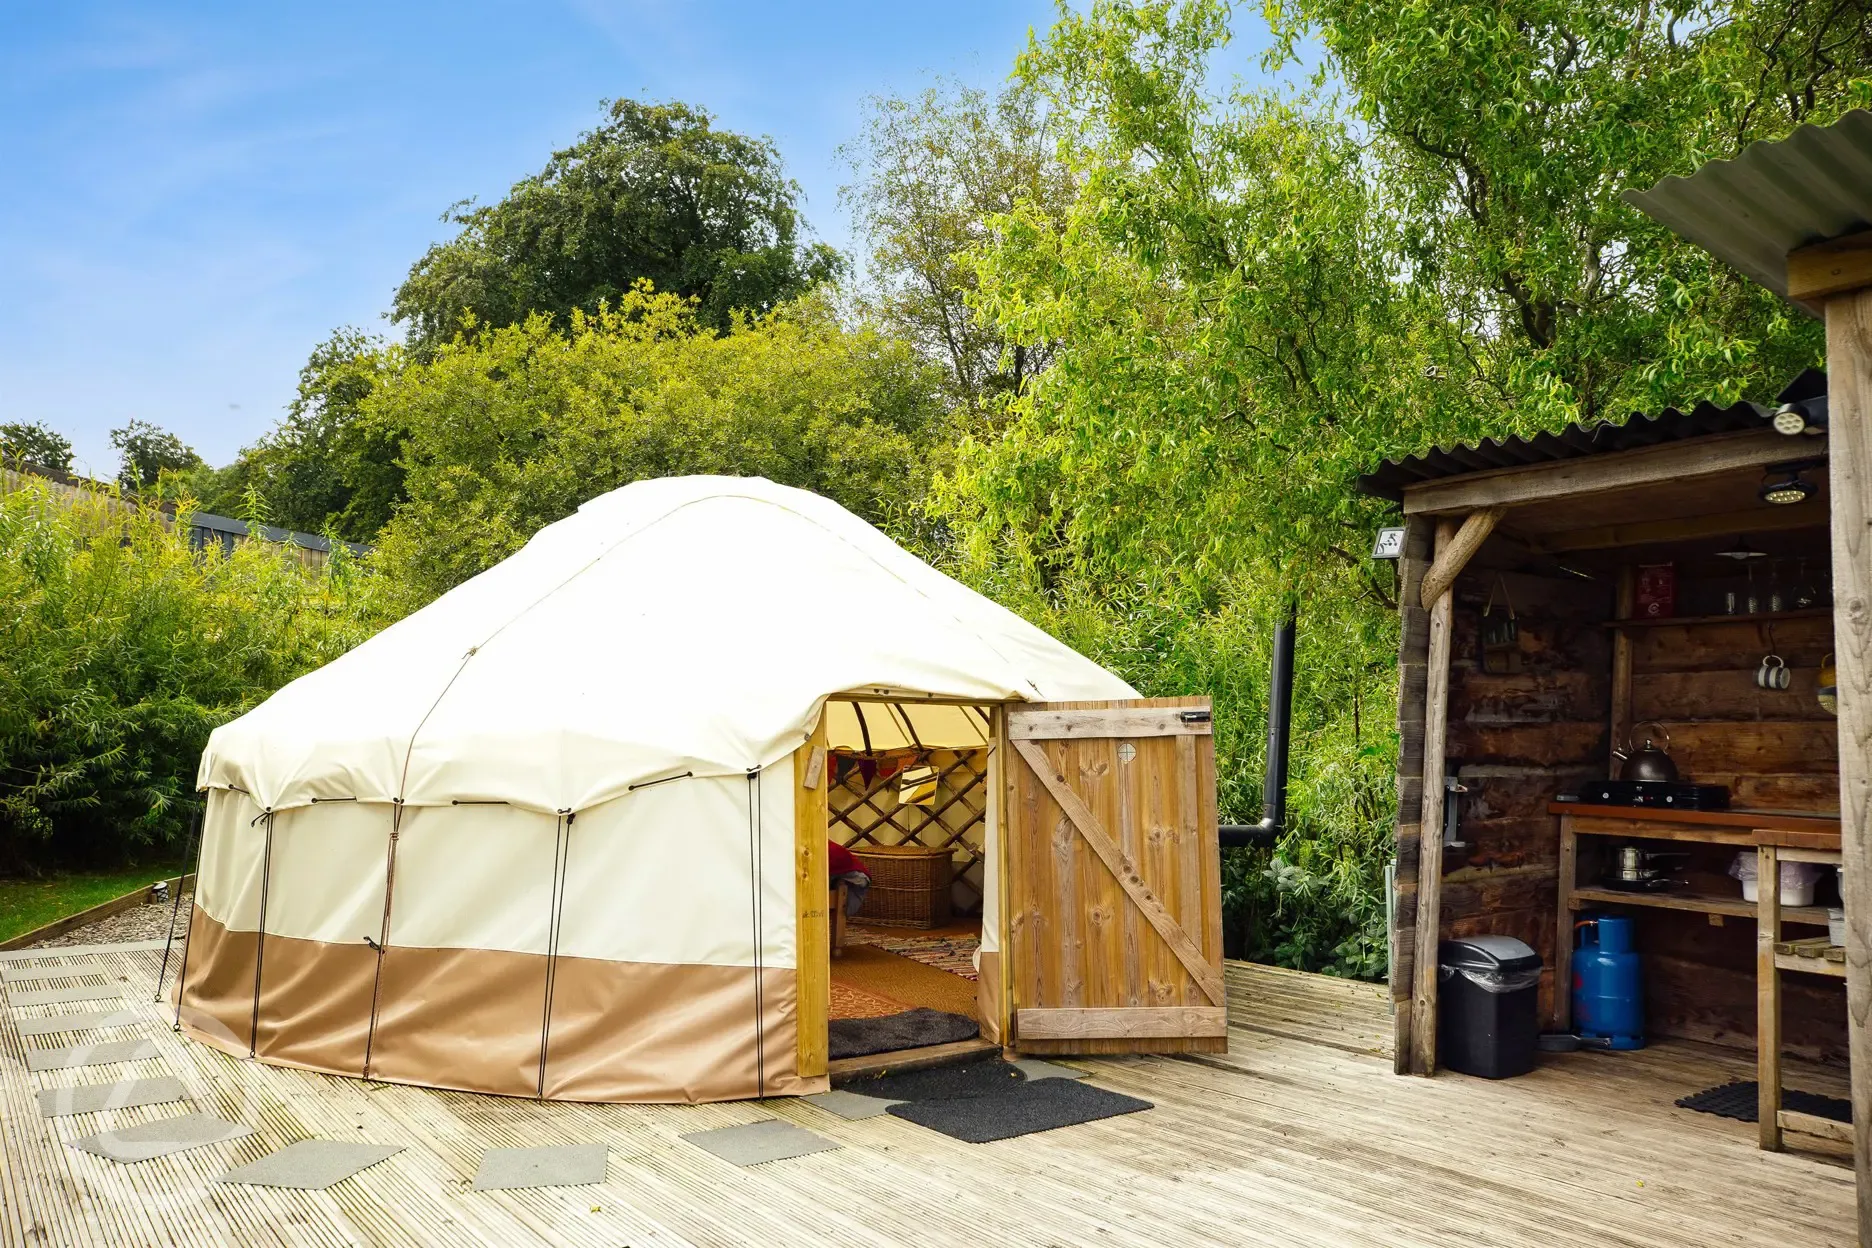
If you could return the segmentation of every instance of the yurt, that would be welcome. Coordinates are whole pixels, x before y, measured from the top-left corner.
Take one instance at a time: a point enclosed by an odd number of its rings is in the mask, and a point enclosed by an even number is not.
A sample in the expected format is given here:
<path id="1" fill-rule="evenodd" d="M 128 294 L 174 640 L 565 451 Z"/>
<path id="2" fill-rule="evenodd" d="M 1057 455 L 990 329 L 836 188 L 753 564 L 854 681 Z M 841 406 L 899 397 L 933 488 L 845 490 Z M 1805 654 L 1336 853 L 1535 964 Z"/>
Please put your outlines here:
<path id="1" fill-rule="evenodd" d="M 1181 909 L 1205 968 L 1174 948 L 1160 961 L 1189 970 L 1184 984 L 1145 957 L 1157 1005 L 1212 1007 L 1198 970 L 1221 967 L 1212 796 L 1206 701 L 1152 713 L 1125 681 L 925 564 L 828 499 L 754 478 L 692 477 L 643 481 L 592 500 L 509 558 L 214 732 L 198 772 L 206 798 L 196 896 L 175 1006 L 186 1035 L 241 1057 L 341 1075 L 500 1094 L 583 1101 L 704 1101 L 824 1090 L 830 963 L 826 858 L 838 777 L 874 788 L 890 756 L 932 773 L 932 757 L 971 781 L 929 825 L 975 867 L 974 995 L 984 1036 L 1011 1041 L 1016 1010 L 1028 1006 L 1040 1038 L 1068 1012 L 1099 1013 L 1083 986 L 1099 940 L 1035 952 L 1032 988 L 1023 991 L 1000 966 L 1013 904 L 1031 909 L 1030 938 L 1094 902 L 1050 878 L 1047 902 L 1014 900 L 1005 825 L 1011 800 L 1051 812 L 1032 854 L 1063 825 L 1064 769 L 1099 778 L 1057 750 L 1120 749 L 1064 712 L 1055 754 L 1024 800 L 1005 760 L 1036 741 L 1009 742 L 1009 707 L 1124 706 L 1149 720 L 1131 753 L 1160 739 L 1188 782 L 1138 781 L 1176 788 L 1167 817 L 1190 841 L 1163 862 L 1161 827 L 1101 828 L 1105 845 L 1077 844 L 1089 872 L 1113 843 L 1157 911 Z M 1133 898 L 1122 867 L 1090 887 Z M 1125 914 L 1139 932 L 1162 932 L 1158 912 Z M 869 834 L 874 842 L 905 823 L 895 808 Z M 1111 1005 L 1140 1004 L 1117 983 Z"/>

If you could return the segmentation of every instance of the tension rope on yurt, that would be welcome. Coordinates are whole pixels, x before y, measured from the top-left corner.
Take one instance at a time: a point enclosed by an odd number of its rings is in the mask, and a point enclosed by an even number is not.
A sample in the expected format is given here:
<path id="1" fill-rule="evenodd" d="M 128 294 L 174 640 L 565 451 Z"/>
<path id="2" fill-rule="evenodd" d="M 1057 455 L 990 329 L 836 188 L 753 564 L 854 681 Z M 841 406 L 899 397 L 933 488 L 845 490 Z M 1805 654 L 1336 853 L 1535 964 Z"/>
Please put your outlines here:
<path id="1" fill-rule="evenodd" d="M 250 1031 L 249 1057 L 257 1056 L 257 1040 L 266 933 L 266 918 L 269 900 L 274 824 L 273 809 L 268 806 L 249 826 L 265 821 L 265 828 L 256 945 L 252 1013 Z"/>
<path id="2" fill-rule="evenodd" d="M 395 874 L 397 851 L 404 803 L 401 795 L 391 798 L 391 828 L 386 847 L 385 890 L 379 940 L 373 941 L 367 936 L 362 939 L 373 948 L 375 956 L 372 993 L 361 1073 L 361 1077 L 369 1079 L 376 1033 L 380 1017 L 382 985 L 385 955 L 390 941 L 391 914 L 395 893 Z"/>
<path id="3" fill-rule="evenodd" d="M 543 1100 L 545 1096 L 546 1077 L 566 872 L 569 861 L 570 836 L 575 813 L 568 809 L 560 809 L 555 836 L 555 860 L 547 945 L 545 987 L 538 1076 L 538 1097 Z"/>

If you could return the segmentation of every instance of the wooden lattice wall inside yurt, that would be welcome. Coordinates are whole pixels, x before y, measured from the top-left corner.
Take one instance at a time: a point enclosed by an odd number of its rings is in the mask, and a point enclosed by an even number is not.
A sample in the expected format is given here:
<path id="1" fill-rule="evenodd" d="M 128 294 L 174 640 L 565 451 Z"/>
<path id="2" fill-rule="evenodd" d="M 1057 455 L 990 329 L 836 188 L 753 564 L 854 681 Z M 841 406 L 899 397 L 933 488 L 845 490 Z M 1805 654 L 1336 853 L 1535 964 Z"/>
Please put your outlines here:
<path id="1" fill-rule="evenodd" d="M 928 749 L 872 753 L 834 751 L 835 782 L 830 793 L 830 835 L 848 848 L 913 844 L 935 849 L 949 849 L 953 856 L 952 905 L 958 913 L 976 913 L 982 908 L 989 749 Z M 936 793 L 927 806 L 900 801 L 905 767 L 929 766 L 936 774 Z"/>

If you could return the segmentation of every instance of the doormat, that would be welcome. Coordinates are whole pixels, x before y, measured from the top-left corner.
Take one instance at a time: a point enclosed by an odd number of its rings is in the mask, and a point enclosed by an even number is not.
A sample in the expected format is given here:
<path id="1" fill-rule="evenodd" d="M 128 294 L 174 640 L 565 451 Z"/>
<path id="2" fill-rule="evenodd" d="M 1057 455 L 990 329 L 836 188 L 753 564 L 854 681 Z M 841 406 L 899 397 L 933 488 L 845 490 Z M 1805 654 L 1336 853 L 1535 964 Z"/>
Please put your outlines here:
<path id="1" fill-rule="evenodd" d="M 89 977 L 100 977 L 108 975 L 108 969 L 101 963 L 93 961 L 73 963 L 69 965 L 10 967 L 0 972 L 0 980 L 8 984 L 23 982 Z"/>
<path id="2" fill-rule="evenodd" d="M 153 1059 L 160 1056 L 157 1046 L 147 1038 L 101 1042 L 61 1048 L 28 1048 L 24 1050 L 27 1069 L 32 1072 L 131 1062 Z"/>
<path id="3" fill-rule="evenodd" d="M 91 1113 L 187 1100 L 187 1094 L 180 1080 L 170 1075 L 156 1078 L 129 1080 L 102 1084 L 39 1090 L 36 1095 L 41 1116 L 47 1118 Z"/>
<path id="4" fill-rule="evenodd" d="M 997 1096 L 980 1095 L 918 1101 L 890 1107 L 888 1113 L 965 1142 L 982 1144 L 1151 1109 L 1152 1103 L 1070 1079 L 1052 1078 L 1011 1083 Z"/>
<path id="5" fill-rule="evenodd" d="M 807 1096 L 804 1100 L 841 1118 L 848 1120 L 861 1120 L 881 1115 L 892 1105 L 900 1102 L 851 1092 L 839 1089 Z"/>
<path id="6" fill-rule="evenodd" d="M 838 1143 L 790 1123 L 772 1118 L 755 1123 L 681 1135 L 681 1139 L 733 1164 L 744 1167 L 841 1148 Z"/>
<path id="7" fill-rule="evenodd" d="M 216 1181 L 222 1183 L 304 1190 L 323 1190 L 401 1151 L 403 1147 L 362 1142 L 312 1139 L 300 1141 L 251 1163 L 229 1170 Z"/>
<path id="8" fill-rule="evenodd" d="M 836 1019 L 828 1023 L 829 1054 L 832 1059 L 851 1058 L 968 1040 L 980 1035 L 976 1022 L 964 1016 L 926 1008 L 918 1008 L 878 1018 Z"/>
<path id="9" fill-rule="evenodd" d="M 15 1019 L 15 1028 L 20 1036 L 43 1036 L 85 1030 L 139 1026 L 143 1020 L 133 1009 L 95 1012 L 61 1014 L 39 1019 Z"/>
<path id="10" fill-rule="evenodd" d="M 1738 1081 L 1708 1089 L 1679 1099 L 1674 1103 L 1678 1107 L 1750 1123 L 1759 1122 L 1758 1109 L 1759 1086 L 1757 1081 Z M 1851 1123 L 1850 1100 L 1783 1088 L 1781 1108 L 1845 1123 Z"/>
<path id="11" fill-rule="evenodd" d="M 590 1185 L 605 1182 L 608 1153 L 604 1143 L 516 1148 L 489 1148 L 484 1153 L 471 1188 L 476 1191 Z"/>
<path id="12" fill-rule="evenodd" d="M 979 1059 L 958 1064 L 882 1074 L 841 1083 L 843 1090 L 865 1097 L 904 1102 L 998 1096 L 1004 1095 L 1025 1079 L 1015 1064 L 1002 1061 L 997 1053 L 987 1050 Z"/>
<path id="13" fill-rule="evenodd" d="M 99 985 L 33 990 L 7 993 L 7 1003 L 14 1007 L 121 998 L 121 991 L 117 985 Z"/>
<path id="14" fill-rule="evenodd" d="M 104 1132 L 72 1142 L 73 1147 L 119 1163 L 138 1162 L 253 1134 L 253 1128 L 223 1120 L 209 1114 L 193 1113 L 179 1117 L 159 1120 L 119 1130 Z"/>

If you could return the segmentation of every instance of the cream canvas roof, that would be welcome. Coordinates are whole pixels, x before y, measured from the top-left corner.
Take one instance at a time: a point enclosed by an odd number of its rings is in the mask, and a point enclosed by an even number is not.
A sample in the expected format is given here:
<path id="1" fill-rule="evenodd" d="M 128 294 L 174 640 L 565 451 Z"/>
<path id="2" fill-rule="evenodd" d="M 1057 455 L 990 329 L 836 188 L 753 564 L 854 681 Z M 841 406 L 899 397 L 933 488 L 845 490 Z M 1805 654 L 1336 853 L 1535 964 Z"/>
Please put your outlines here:
<path id="1" fill-rule="evenodd" d="M 266 810 L 333 798 L 435 804 L 494 800 L 543 811 L 586 809 L 644 783 L 673 776 L 736 774 L 783 759 L 807 737 L 827 696 L 853 691 L 995 702 L 1137 697 L 1127 683 L 1000 606 L 936 571 L 839 506 L 809 492 L 750 478 L 684 477 L 639 482 L 587 502 L 575 515 L 541 530 L 521 551 L 213 732 L 199 771 L 201 785 L 245 790 Z"/>

